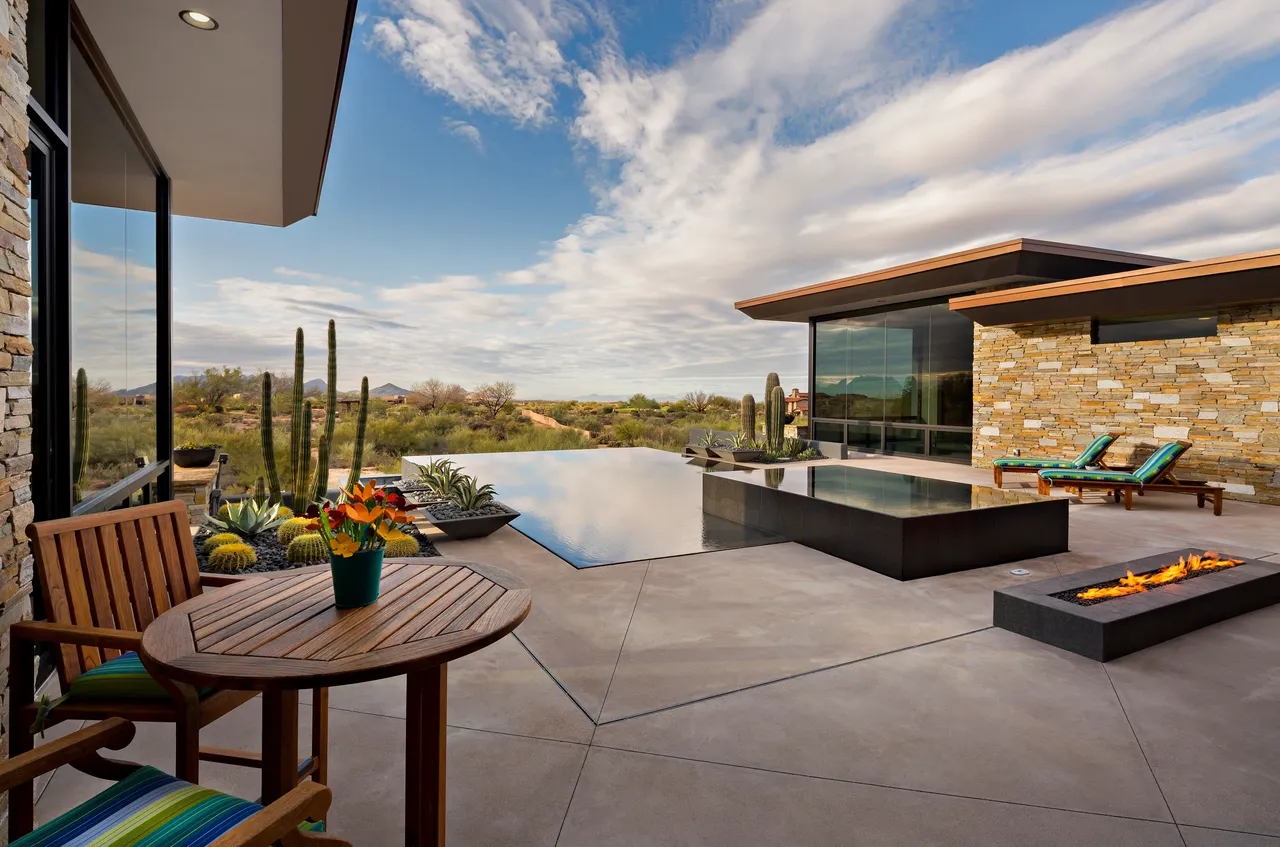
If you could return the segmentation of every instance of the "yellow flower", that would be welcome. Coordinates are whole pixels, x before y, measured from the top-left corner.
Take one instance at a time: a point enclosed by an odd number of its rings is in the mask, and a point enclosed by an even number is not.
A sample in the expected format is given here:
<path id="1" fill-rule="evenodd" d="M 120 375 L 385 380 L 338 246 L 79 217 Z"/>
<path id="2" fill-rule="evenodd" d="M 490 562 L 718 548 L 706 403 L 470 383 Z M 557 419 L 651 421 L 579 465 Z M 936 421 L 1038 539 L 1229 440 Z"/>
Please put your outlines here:
<path id="1" fill-rule="evenodd" d="M 385 525 L 380 525 L 377 529 L 378 534 L 383 540 L 388 542 L 401 540 L 409 537 L 406 533 L 393 527 Z"/>
<path id="2" fill-rule="evenodd" d="M 343 557 L 350 557 L 359 551 L 359 544 L 353 539 L 345 533 L 339 533 L 330 540 L 331 550 L 337 555 Z"/>

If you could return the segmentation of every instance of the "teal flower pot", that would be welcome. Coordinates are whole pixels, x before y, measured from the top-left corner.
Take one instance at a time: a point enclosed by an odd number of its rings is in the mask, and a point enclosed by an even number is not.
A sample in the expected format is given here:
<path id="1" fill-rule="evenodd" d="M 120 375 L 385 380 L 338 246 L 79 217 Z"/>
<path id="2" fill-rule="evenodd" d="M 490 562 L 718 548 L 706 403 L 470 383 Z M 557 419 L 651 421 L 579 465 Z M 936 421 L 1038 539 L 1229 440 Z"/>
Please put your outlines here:
<path id="1" fill-rule="evenodd" d="M 373 604 L 379 597 L 384 549 L 359 552 L 349 557 L 331 555 L 330 562 L 335 603 L 338 608 L 358 608 Z"/>

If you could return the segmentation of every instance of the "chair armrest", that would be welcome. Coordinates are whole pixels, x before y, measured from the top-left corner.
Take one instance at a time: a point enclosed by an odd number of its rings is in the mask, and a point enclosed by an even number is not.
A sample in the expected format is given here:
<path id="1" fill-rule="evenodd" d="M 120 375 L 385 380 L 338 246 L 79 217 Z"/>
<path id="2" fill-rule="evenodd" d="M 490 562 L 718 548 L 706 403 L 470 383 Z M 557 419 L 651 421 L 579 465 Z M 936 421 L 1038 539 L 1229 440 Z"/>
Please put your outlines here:
<path id="1" fill-rule="evenodd" d="M 120 718 L 110 718 L 52 741 L 0 763 L 0 791 L 8 791 L 21 784 L 30 782 L 40 775 L 76 761 L 103 748 L 118 750 L 128 746 L 135 734 L 135 724 Z"/>
<path id="2" fill-rule="evenodd" d="M 200 573 L 199 578 L 199 582 L 202 587 L 209 588 L 221 587 L 234 584 L 252 578 L 248 575 L 224 574 Z"/>
<path id="3" fill-rule="evenodd" d="M 142 637 L 140 633 L 124 630 L 37 621 L 14 622 L 10 630 L 11 637 L 33 642 L 40 641 L 118 649 L 126 651 L 137 651 L 141 645 Z"/>
<path id="4" fill-rule="evenodd" d="M 335 845 L 348 843 L 329 836 L 311 836 L 299 832 L 297 827 L 309 819 L 321 820 L 331 804 L 332 794 L 328 787 L 310 781 L 302 783 L 213 842 L 212 847 L 268 847 L 281 841 L 305 844 L 311 842 Z"/>

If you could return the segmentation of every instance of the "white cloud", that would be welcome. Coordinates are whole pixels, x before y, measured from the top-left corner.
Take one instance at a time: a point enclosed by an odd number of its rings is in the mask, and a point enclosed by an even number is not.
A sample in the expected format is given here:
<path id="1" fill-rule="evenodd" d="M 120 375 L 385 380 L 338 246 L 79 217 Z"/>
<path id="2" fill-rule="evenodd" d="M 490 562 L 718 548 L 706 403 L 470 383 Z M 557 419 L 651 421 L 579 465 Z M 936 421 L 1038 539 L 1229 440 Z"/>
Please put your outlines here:
<path id="1" fill-rule="evenodd" d="M 444 123 L 449 132 L 462 138 L 472 145 L 479 152 L 484 153 L 484 146 L 480 130 L 467 122 L 455 119 L 445 118 Z"/>
<path id="2" fill-rule="evenodd" d="M 758 392 L 766 369 L 785 371 L 788 383 L 804 378 L 805 328 L 750 322 L 732 310 L 736 299 L 1018 235 L 1193 258 L 1272 247 L 1280 241 L 1280 93 L 1218 83 L 1280 50 L 1280 4 L 1272 0 L 1161 0 L 1143 3 L 1053 40 L 971 68 L 943 60 L 928 16 L 933 5 L 901 0 L 758 0 L 720 5 L 707 44 L 664 69 L 633 61 L 606 39 L 588 66 L 565 59 L 565 43 L 596 20 L 589 11 L 550 0 L 396 0 L 393 15 L 376 22 L 378 43 L 431 86 L 466 106 L 509 116 L 519 124 L 548 121 L 559 85 L 573 85 L 579 94 L 571 130 L 584 150 L 611 161 L 607 180 L 593 186 L 600 202 L 535 262 L 486 280 L 467 276 L 404 284 L 385 280 L 368 300 L 334 305 L 357 310 L 339 336 L 386 339 L 401 361 L 386 367 L 367 355 L 356 365 L 400 381 L 434 375 L 465 382 L 510 377 L 531 394 L 682 392 L 691 388 Z M 288 344 L 287 332 L 264 325 L 261 331 Z M 230 286 L 242 298 L 266 292 Z M 412 327 L 375 329 L 378 320 Z"/>
<path id="3" fill-rule="evenodd" d="M 570 81 L 569 66 L 560 46 L 589 23 L 585 9 L 573 0 L 390 0 L 391 14 L 374 21 L 370 42 L 398 62 L 403 69 L 430 88 L 447 95 L 465 107 L 511 116 L 519 122 L 537 125 L 547 120 L 553 110 L 557 87 Z"/>

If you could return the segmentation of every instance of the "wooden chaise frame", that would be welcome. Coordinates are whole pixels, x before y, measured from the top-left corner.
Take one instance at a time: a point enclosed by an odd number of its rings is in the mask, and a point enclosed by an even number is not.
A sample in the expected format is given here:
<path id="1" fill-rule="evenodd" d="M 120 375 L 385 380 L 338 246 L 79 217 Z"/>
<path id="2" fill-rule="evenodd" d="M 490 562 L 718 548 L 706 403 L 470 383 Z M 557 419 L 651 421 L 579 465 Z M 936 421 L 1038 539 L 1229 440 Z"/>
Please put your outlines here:
<path id="1" fill-rule="evenodd" d="M 1148 492 L 1166 492 L 1196 495 L 1198 508 L 1204 508 L 1207 500 L 1212 499 L 1214 516 L 1221 516 L 1223 508 L 1224 488 L 1209 485 L 1206 481 L 1180 481 L 1173 472 L 1177 463 L 1193 445 L 1189 441 L 1178 441 L 1184 451 L 1150 482 L 1144 484 L 1101 480 L 1050 480 L 1037 476 L 1039 493 L 1048 495 L 1054 485 L 1081 498 L 1085 490 L 1101 490 L 1110 493 L 1118 504 L 1123 500 L 1126 510 L 1132 510 L 1134 492 L 1141 496 Z M 1131 466 L 1109 468 L 1114 471 L 1132 471 Z"/>

